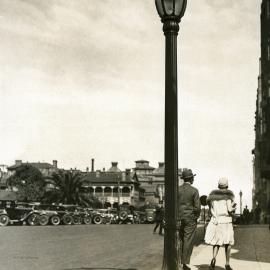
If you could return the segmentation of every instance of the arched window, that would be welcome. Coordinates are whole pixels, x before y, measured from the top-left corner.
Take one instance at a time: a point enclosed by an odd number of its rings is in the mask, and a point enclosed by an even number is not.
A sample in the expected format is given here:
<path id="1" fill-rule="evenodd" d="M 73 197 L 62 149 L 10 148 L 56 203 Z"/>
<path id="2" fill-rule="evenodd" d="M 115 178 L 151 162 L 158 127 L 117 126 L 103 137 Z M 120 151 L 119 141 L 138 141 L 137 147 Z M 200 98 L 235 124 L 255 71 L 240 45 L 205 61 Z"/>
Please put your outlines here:
<path id="1" fill-rule="evenodd" d="M 130 196 L 130 188 L 128 187 L 123 187 L 122 191 L 122 195 L 123 197 Z"/>
<path id="2" fill-rule="evenodd" d="M 95 192 L 98 193 L 102 193 L 102 187 L 96 187 L 96 188 Z"/>
<path id="3" fill-rule="evenodd" d="M 106 197 L 111 196 L 111 188 L 109 187 L 105 187 L 104 192 L 104 193 Z"/>

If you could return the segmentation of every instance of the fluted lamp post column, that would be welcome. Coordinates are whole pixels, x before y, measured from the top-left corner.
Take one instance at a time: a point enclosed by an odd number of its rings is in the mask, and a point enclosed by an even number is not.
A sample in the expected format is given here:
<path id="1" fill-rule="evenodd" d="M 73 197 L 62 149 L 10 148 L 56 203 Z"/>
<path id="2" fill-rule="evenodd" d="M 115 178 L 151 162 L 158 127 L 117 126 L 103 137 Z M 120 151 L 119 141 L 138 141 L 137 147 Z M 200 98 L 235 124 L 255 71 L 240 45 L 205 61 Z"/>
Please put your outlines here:
<path id="1" fill-rule="evenodd" d="M 179 251 L 177 217 L 178 213 L 177 208 L 178 172 L 178 125 L 177 90 L 177 37 L 179 29 L 179 24 L 184 14 L 188 0 L 155 0 L 157 10 L 163 24 L 163 30 L 165 37 L 165 121 L 165 228 L 164 241 L 163 270 L 178 270 L 180 265 L 179 258 Z"/>

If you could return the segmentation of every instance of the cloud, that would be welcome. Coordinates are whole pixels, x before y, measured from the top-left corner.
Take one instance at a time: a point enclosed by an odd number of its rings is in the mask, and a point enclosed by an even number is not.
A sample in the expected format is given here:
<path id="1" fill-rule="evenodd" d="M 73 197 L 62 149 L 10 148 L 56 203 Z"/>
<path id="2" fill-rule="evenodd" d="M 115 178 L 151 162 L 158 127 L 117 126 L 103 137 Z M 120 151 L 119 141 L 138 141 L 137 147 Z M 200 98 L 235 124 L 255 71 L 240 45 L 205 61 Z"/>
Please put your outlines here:
<path id="1" fill-rule="evenodd" d="M 135 158 L 144 158 L 150 160 L 153 166 L 163 159 L 164 143 L 164 39 L 161 23 L 152 1 L 139 0 L 135 1 L 121 0 L 117 1 L 111 0 L 59 0 L 37 1 L 1 0 L 0 5 L 0 116 L 0 140 L 4 148 L 0 155 L 1 163 L 10 163 L 17 158 L 31 161 L 59 159 L 59 166 L 85 168 L 92 157 L 96 158 L 97 167 L 109 166 L 111 160 L 119 160 L 124 166 L 133 167 Z M 255 1 L 196 0 L 189 1 L 185 16 L 182 20 L 178 37 L 179 103 L 179 158 L 181 167 L 190 167 L 197 171 L 199 188 L 205 193 L 219 176 L 228 176 L 237 190 L 252 178 L 251 153 L 254 140 L 253 130 L 260 43 L 259 19 L 260 5 Z"/>

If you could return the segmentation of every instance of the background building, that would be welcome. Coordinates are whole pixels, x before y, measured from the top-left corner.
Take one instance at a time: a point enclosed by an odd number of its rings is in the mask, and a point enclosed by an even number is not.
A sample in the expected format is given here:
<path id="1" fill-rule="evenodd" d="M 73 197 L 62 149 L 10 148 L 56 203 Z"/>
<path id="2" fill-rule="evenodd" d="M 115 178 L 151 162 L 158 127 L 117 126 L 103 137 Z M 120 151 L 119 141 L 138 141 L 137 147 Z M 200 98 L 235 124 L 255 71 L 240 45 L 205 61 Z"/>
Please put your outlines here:
<path id="1" fill-rule="evenodd" d="M 261 7 L 261 47 L 260 70 L 258 80 L 257 99 L 256 103 L 255 126 L 255 147 L 253 151 L 254 157 L 253 163 L 254 175 L 253 198 L 253 208 L 255 215 L 255 219 L 262 223 L 270 222 L 270 0 L 263 0 Z"/>
<path id="2" fill-rule="evenodd" d="M 15 160 L 15 164 L 7 168 L 9 173 L 9 176 L 15 173 L 17 169 L 24 165 L 29 165 L 39 170 L 44 178 L 46 183 L 46 190 L 54 189 L 56 187 L 55 186 L 52 180 L 50 179 L 53 174 L 53 173 L 57 173 L 59 169 L 57 160 L 53 160 L 52 163 L 52 164 L 45 162 L 22 162 L 22 160 Z"/>
<path id="3" fill-rule="evenodd" d="M 7 168 L 11 172 L 15 172 L 20 166 L 24 165 L 28 165 L 32 166 L 36 168 L 41 172 L 44 177 L 48 177 L 52 175 L 54 173 L 58 171 L 58 169 L 57 160 L 53 160 L 52 164 L 51 164 L 44 162 L 22 162 L 22 160 L 16 160 L 14 165 L 13 165 Z"/>
<path id="4" fill-rule="evenodd" d="M 116 208 L 120 205 L 131 205 L 135 207 L 139 207 L 144 205 L 144 190 L 139 182 L 136 174 L 129 169 L 122 171 L 117 167 L 118 163 L 116 162 L 112 162 L 112 166 L 107 171 L 103 170 L 104 171 L 98 170 L 89 172 L 85 172 L 85 181 L 84 188 L 88 189 L 91 193 L 101 201 L 104 207 L 112 207 Z"/>
<path id="5" fill-rule="evenodd" d="M 7 188 L 7 181 L 8 177 L 10 177 L 12 172 L 8 171 L 8 166 L 6 165 L 0 165 L 0 189 L 2 190 L 6 190 Z"/>
<path id="6" fill-rule="evenodd" d="M 164 191 L 165 170 L 165 166 L 164 162 L 160 162 L 158 163 L 158 167 L 156 168 L 149 166 L 149 161 L 143 160 L 137 160 L 139 161 L 135 161 L 136 167 L 132 169 L 137 176 L 142 188 L 145 190 L 144 196 L 145 198 L 145 204 L 148 205 L 156 205 L 164 201 L 164 195 L 165 189 Z M 183 182 L 184 181 L 180 178 L 182 174 L 182 169 L 179 169 L 179 184 L 180 186 Z"/>

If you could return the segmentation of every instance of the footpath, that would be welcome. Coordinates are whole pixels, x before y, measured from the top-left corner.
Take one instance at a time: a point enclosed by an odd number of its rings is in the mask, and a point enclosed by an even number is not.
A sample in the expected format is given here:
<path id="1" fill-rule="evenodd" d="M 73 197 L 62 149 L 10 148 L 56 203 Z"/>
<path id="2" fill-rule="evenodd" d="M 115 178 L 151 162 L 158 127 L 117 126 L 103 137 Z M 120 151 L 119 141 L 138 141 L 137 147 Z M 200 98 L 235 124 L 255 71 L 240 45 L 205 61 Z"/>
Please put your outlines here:
<path id="1" fill-rule="evenodd" d="M 232 249 L 231 259 L 230 263 L 231 267 L 235 270 L 270 270 L 270 231 L 268 225 L 242 225 L 234 227 L 235 237 L 235 244 Z M 202 244 L 196 247 L 195 247 L 191 262 L 191 269 L 194 270 L 196 269 L 203 270 L 209 269 L 209 264 L 211 260 L 212 252 L 212 247 L 207 245 Z M 224 248 L 221 248 L 217 257 L 216 270 L 221 270 L 225 269 L 225 253 Z"/>

